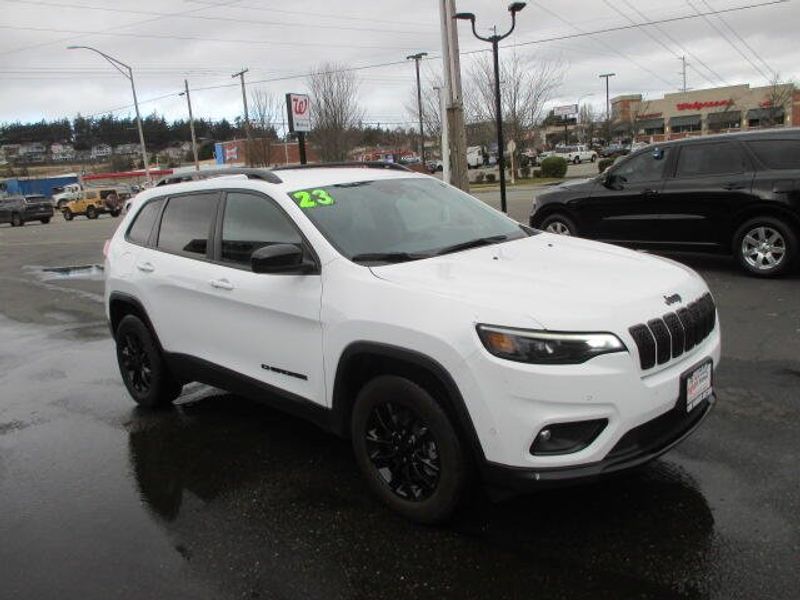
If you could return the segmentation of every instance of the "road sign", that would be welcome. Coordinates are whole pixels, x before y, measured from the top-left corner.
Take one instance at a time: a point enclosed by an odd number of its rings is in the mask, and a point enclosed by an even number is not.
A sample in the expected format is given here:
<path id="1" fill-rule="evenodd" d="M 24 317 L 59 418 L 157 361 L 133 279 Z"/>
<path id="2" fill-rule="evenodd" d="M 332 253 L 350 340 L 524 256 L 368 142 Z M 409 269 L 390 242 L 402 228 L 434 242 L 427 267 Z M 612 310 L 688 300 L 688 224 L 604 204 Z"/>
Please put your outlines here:
<path id="1" fill-rule="evenodd" d="M 554 116 L 561 117 L 565 117 L 579 113 L 577 104 L 570 104 L 572 105 L 567 105 L 555 107 L 553 111 Z"/>
<path id="2" fill-rule="evenodd" d="M 308 95 L 287 93 L 286 98 L 289 130 L 292 132 L 309 132 L 311 129 L 310 112 L 310 100 Z"/>

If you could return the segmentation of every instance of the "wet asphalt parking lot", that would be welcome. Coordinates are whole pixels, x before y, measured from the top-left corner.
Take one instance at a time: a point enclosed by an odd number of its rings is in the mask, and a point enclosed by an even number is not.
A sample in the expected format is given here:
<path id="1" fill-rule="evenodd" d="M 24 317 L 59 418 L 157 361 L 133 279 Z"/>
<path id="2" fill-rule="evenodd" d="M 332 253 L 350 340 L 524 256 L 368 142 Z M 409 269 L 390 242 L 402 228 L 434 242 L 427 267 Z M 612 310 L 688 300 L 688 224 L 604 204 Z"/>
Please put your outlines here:
<path id="1" fill-rule="evenodd" d="M 719 402 L 703 426 L 683 444 L 641 471 L 600 483 L 491 502 L 478 490 L 449 526 L 428 529 L 403 521 L 373 499 L 360 479 L 348 445 L 306 423 L 245 400 L 199 385 L 188 386 L 175 409 L 153 413 L 137 411 L 121 383 L 102 307 L 102 275 L 89 270 L 74 278 L 40 268 L 101 263 L 103 242 L 120 221 L 103 216 L 97 221 L 55 219 L 50 225 L 0 226 L 0 598 L 137 598 L 594 598 L 800 598 L 800 274 L 774 281 L 760 281 L 740 275 L 730 258 L 677 256 L 704 274 L 716 297 L 723 330 L 723 361 L 715 376 Z M 511 199 L 511 215 L 523 219 L 531 196 L 520 189 Z"/>

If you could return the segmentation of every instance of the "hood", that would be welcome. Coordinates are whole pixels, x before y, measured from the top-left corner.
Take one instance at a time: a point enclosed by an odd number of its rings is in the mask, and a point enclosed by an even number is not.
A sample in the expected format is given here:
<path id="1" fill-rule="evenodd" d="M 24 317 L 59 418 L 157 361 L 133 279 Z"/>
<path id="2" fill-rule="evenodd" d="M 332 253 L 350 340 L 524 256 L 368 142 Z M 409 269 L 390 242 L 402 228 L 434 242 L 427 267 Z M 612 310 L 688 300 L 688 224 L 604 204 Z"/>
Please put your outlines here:
<path id="1" fill-rule="evenodd" d="M 576 179 L 570 179 L 550 188 L 552 191 L 576 188 L 580 187 L 591 186 L 595 182 L 594 178 L 578 178 Z"/>
<path id="2" fill-rule="evenodd" d="M 552 330 L 626 330 L 629 326 L 664 314 L 681 306 L 666 307 L 665 296 L 680 294 L 683 306 L 702 295 L 707 289 L 702 279 L 689 268 L 660 258 L 610 245 L 576 238 L 541 233 L 528 238 L 427 259 L 372 268 L 373 275 L 399 285 L 437 294 L 471 307 L 480 321 L 489 322 L 496 316 L 517 321 L 496 324 L 524 326 L 537 326 Z"/>

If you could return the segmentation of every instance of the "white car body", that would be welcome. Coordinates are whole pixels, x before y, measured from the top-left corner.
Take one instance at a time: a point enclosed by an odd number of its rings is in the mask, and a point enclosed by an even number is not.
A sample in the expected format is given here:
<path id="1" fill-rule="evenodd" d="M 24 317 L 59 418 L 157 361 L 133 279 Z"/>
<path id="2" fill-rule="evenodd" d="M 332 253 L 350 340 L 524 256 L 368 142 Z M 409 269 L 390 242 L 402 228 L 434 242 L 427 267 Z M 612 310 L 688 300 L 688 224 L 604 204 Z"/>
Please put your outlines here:
<path id="1" fill-rule="evenodd" d="M 60 208 L 61 205 L 81 197 L 83 189 L 80 183 L 65 184 L 63 191 L 57 194 L 53 195 L 53 203 Z"/>
<path id="2" fill-rule="evenodd" d="M 485 162 L 485 156 L 484 151 L 482 146 L 473 146 L 467 148 L 466 158 L 467 162 L 469 168 L 476 168 L 484 166 Z"/>
<path id="3" fill-rule="evenodd" d="M 594 162 L 597 158 L 597 153 L 589 148 L 585 145 L 577 145 L 575 146 L 557 147 L 556 150 L 555 155 L 563 158 L 570 163 L 576 164 L 584 162 Z"/>
<path id="4" fill-rule="evenodd" d="M 466 427 L 474 429 L 475 453 L 484 466 L 508 469 L 531 481 L 591 474 L 627 432 L 675 409 L 684 392 L 686 374 L 705 360 L 717 367 L 720 357 L 719 323 L 713 316 L 713 330 L 694 348 L 653 368 L 643 369 L 630 326 L 647 322 L 710 293 L 704 281 L 694 271 L 675 262 L 597 242 L 542 233 L 512 241 L 404 263 L 369 266 L 352 262 L 340 254 L 288 194 L 296 190 L 359 181 L 429 177 L 406 172 L 340 168 L 277 171 L 281 184 L 235 176 L 165 186 L 141 192 L 107 247 L 105 300 L 108 317 L 113 323 L 115 298 L 132 298 L 142 306 L 166 354 L 192 357 L 275 388 L 328 412 L 335 408 L 338 366 L 354 344 L 374 344 L 412 352 L 439 366 L 456 387 L 462 400 Z M 164 252 L 127 242 L 125 233 L 143 205 L 152 198 L 188 192 L 233 189 L 267 193 L 296 224 L 318 258 L 318 275 L 270 275 Z M 580 364 L 532 364 L 499 358 L 488 351 L 475 331 L 478 324 L 555 332 L 610 332 L 624 343 L 625 351 L 603 354 Z M 608 424 L 588 446 L 574 453 L 547 456 L 535 455 L 529 450 L 538 433 L 552 423 L 607 418 Z M 676 438 L 642 458 L 651 458 L 677 442 Z"/>

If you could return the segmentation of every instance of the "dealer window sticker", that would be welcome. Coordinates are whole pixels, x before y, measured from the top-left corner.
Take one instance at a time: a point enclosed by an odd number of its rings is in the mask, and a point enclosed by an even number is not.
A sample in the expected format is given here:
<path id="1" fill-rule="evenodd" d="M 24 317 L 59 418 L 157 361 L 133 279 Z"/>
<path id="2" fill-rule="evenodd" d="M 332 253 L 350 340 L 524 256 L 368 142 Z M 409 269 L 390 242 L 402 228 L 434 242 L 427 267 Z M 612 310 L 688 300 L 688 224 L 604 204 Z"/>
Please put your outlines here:
<path id="1" fill-rule="evenodd" d="M 301 209 L 311 209 L 323 206 L 330 206 L 335 204 L 335 200 L 325 189 L 298 190 L 290 195 Z"/>

